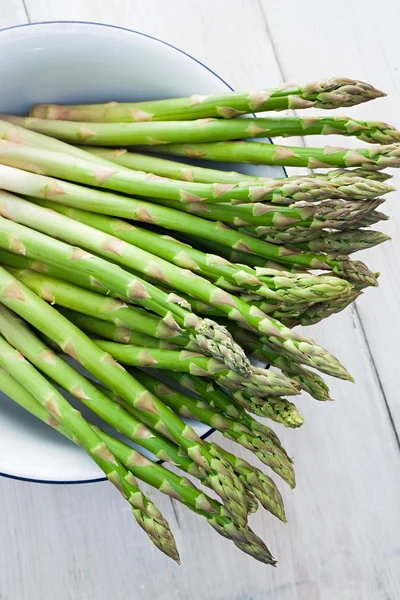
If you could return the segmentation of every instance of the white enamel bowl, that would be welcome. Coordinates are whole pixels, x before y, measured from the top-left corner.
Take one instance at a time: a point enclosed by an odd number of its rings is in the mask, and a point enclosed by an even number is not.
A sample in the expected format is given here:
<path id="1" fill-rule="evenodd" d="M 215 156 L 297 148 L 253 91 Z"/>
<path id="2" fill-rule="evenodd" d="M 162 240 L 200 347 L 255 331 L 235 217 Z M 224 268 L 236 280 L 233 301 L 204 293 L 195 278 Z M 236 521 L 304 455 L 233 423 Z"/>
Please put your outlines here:
<path id="1" fill-rule="evenodd" d="M 229 85 L 203 64 L 177 48 L 141 33 L 107 25 L 76 22 L 38 23 L 0 30 L 0 81 L 8 83 L 0 88 L 0 112 L 27 114 L 32 104 L 46 102 L 70 103 L 142 100 L 220 92 L 230 89 Z M 21 409 L 5 396 L 0 394 L 0 475 L 43 482 L 65 483 L 97 481 L 104 478 L 96 465 L 77 447 Z M 212 431 L 206 426 L 196 423 L 196 431 L 204 437 Z M 263 168 L 263 173 L 284 176 L 283 170 Z M 266 79 L 265 86 L 277 84 Z M 249 173 L 256 167 L 248 167 Z"/>

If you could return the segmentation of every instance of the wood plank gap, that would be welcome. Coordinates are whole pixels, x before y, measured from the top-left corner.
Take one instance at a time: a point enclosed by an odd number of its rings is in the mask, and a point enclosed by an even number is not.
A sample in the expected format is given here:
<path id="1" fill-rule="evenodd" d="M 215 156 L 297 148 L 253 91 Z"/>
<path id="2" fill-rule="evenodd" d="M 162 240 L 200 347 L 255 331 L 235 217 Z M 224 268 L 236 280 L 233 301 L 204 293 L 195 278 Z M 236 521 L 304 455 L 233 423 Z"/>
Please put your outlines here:
<path id="1" fill-rule="evenodd" d="M 26 4 L 26 0 L 22 0 L 22 4 L 28 21 L 30 24 L 32 21 L 30 17 L 28 9 Z"/>
<path id="2" fill-rule="evenodd" d="M 278 67 L 281 74 L 282 80 L 284 83 L 286 80 L 286 75 L 278 52 L 276 47 L 274 38 L 270 29 L 268 20 L 263 4 L 261 0 L 257 0 L 258 5 L 261 13 L 265 29 L 267 35 L 270 40 L 273 51 L 274 57 L 276 61 Z"/>
<path id="3" fill-rule="evenodd" d="M 392 428 L 400 452 L 400 433 L 397 428 L 385 390 L 374 356 L 364 325 L 363 321 L 356 302 L 355 302 L 352 308 L 352 313 L 354 320 L 354 324 L 356 331 L 361 337 L 367 353 L 367 357 L 370 362 L 375 378 L 387 411 L 390 424 Z"/>
<path id="4" fill-rule="evenodd" d="M 173 498 L 169 497 L 169 501 L 170 501 L 175 518 L 177 525 L 178 528 L 181 528 L 181 523 L 179 517 L 179 512 L 177 509 L 176 503 L 175 502 Z"/>

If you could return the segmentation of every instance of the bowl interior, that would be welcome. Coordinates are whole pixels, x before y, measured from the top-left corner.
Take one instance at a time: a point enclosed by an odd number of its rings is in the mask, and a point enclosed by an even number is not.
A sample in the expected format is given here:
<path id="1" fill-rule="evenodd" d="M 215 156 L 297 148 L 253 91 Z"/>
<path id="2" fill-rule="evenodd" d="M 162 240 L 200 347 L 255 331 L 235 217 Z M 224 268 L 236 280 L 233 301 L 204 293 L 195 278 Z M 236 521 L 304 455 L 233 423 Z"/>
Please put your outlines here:
<path id="1" fill-rule="evenodd" d="M 195 93 L 213 93 L 226 91 L 230 87 L 207 67 L 178 49 L 146 35 L 115 27 L 88 23 L 67 23 L 60 22 L 27 25 L 0 31 L 0 81 L 5 82 L 0 93 L 0 111 L 26 115 L 32 104 L 44 102 L 74 103 L 142 100 L 191 95 Z M 98 467 L 80 450 L 46 426 L 38 422 L 3 395 L 0 399 L 0 474 L 41 481 L 72 482 L 95 480 L 103 476 Z M 249 166 L 244 170 L 274 176 L 285 176 L 282 168 L 258 168 Z M 210 428 L 198 423 L 196 429 L 200 435 L 206 435 Z M 277 83 L 268 79 L 268 70 L 266 69 L 266 86 Z"/>

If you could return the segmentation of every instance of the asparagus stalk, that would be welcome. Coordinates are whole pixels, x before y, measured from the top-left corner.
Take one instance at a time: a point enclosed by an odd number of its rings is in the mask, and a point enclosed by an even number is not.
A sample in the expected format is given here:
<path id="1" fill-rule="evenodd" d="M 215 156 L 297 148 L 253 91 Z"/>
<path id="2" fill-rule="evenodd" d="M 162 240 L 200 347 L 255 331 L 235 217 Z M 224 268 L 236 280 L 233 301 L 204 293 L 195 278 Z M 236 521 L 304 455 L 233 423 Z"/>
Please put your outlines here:
<path id="1" fill-rule="evenodd" d="M 152 376 L 141 371 L 135 372 L 135 377 L 153 393 L 159 397 L 176 412 L 183 417 L 198 420 L 221 432 L 224 436 L 231 440 L 236 442 L 252 452 L 263 462 L 268 465 L 271 460 L 274 451 L 271 446 L 264 442 L 258 437 L 253 435 L 251 430 L 242 423 L 236 421 L 227 416 L 223 416 L 203 401 L 195 399 L 181 392 L 171 388 L 166 383 L 159 381 Z"/>
<path id="2" fill-rule="evenodd" d="M 45 148 L 26 145 L 0 140 L 0 156 L 1 164 L 19 168 L 34 173 L 38 172 L 95 187 L 101 187 L 125 193 L 167 198 L 181 202 L 221 202 L 228 201 L 253 202 L 278 196 L 285 196 L 296 194 L 299 199 L 306 199 L 315 194 L 318 198 L 322 196 L 326 198 L 336 193 L 335 186 L 326 181 L 320 181 L 316 179 L 301 179 L 297 186 L 294 181 L 287 185 L 284 180 L 269 180 L 265 183 L 250 186 L 248 181 L 241 184 L 208 184 L 178 181 L 160 177 L 150 174 L 131 170 L 112 163 L 97 164 L 91 155 L 86 159 L 62 152 L 52 151 Z M 369 182 L 371 187 L 384 186 L 378 182 Z"/>
<path id="3" fill-rule="evenodd" d="M 275 432 L 269 427 L 256 420 L 244 410 L 233 402 L 231 396 L 226 393 L 223 389 L 215 385 L 212 381 L 186 374 L 172 371 L 168 373 L 168 380 L 170 385 L 185 389 L 190 393 L 195 395 L 200 399 L 205 401 L 222 414 L 242 423 L 252 431 L 253 435 L 258 436 L 263 441 L 274 445 L 277 456 L 280 455 L 290 460 L 279 439 Z M 162 377 L 156 370 L 151 372 L 157 377 Z"/>
<path id="4" fill-rule="evenodd" d="M 160 146 L 146 147 L 146 151 L 178 156 L 225 162 L 242 162 L 267 165 L 318 168 L 328 168 L 332 166 L 341 168 L 358 167 L 368 170 L 373 170 L 400 166 L 400 148 L 398 144 L 382 145 L 353 149 L 338 147 L 315 148 L 311 147 L 296 147 L 273 145 L 260 142 L 214 142 L 193 144 L 168 144 Z"/>
<path id="5" fill-rule="evenodd" d="M 238 327 L 231 327 L 230 329 L 236 339 L 257 358 L 262 361 L 266 361 L 271 365 L 280 369 L 290 377 L 296 379 L 303 390 L 307 392 L 314 398 L 321 401 L 331 400 L 329 393 L 329 388 L 322 378 L 317 374 L 288 359 L 273 352 L 268 347 L 261 343 L 257 337 L 246 331 Z"/>
<path id="6" fill-rule="evenodd" d="M 326 173 L 312 173 L 307 176 L 331 180 L 336 178 L 337 176 L 344 175 L 348 177 L 358 177 L 366 179 L 384 182 L 393 177 L 391 174 L 380 171 L 371 171 L 367 169 L 359 168 L 354 168 L 352 169 L 336 169 L 329 171 Z"/>
<path id="7" fill-rule="evenodd" d="M 227 287 L 234 286 L 236 291 L 240 285 L 249 286 L 258 286 L 253 291 L 259 295 L 286 301 L 292 290 L 296 300 L 298 299 L 297 288 L 298 284 L 301 288 L 300 296 L 309 300 L 334 297 L 338 294 L 342 294 L 348 286 L 338 279 L 334 277 L 303 275 L 293 276 L 282 271 L 265 270 L 259 271 L 244 267 L 239 269 L 216 256 L 208 256 L 201 252 L 168 236 L 161 236 L 156 233 L 131 226 L 126 222 L 94 214 L 89 212 L 58 205 L 50 202 L 35 200 L 37 204 L 44 206 L 109 234 L 116 236 L 132 245 L 136 242 L 143 250 L 150 250 L 160 257 L 164 256 L 168 261 L 190 270 L 203 272 L 204 276 L 215 279 L 218 283 L 223 279 L 228 280 Z M 172 284 L 172 277 L 168 274 L 168 282 Z M 186 286 L 180 292 L 188 291 Z"/>
<path id="8" fill-rule="evenodd" d="M 240 548 L 257 559 L 268 564 L 271 559 L 264 543 L 250 530 L 242 530 L 236 526 L 222 505 L 199 490 L 185 477 L 176 475 L 163 467 L 146 458 L 136 450 L 102 431 L 98 427 L 93 427 L 99 436 L 123 465 L 136 477 L 182 503 L 191 510 L 205 517 L 210 525 L 225 537 L 235 542 L 239 541 L 244 545 Z M 63 425 L 59 425 L 46 409 L 21 385 L 1 367 L 0 372 L 0 389 L 23 408 L 42 421 L 56 429 L 65 436 L 71 438 L 70 433 Z M 282 500 L 278 490 L 271 480 L 271 500 L 266 505 L 277 513 L 278 518 L 285 521 L 285 515 Z"/>
<path id="9" fill-rule="evenodd" d="M 215 282 L 220 287 L 236 291 L 242 288 L 248 288 L 262 296 L 279 301 L 290 301 L 292 297 L 296 302 L 299 296 L 312 300 L 328 299 L 344 293 L 350 286 L 343 281 L 337 278 L 307 275 L 292 276 L 287 272 L 271 270 L 267 273 L 263 271 L 260 279 L 255 270 L 249 268 L 237 267 L 216 255 L 208 255 L 188 245 L 166 236 L 131 225 L 127 222 L 45 201 L 39 202 L 39 204 L 114 236 L 159 256 L 180 267 L 191 270 Z M 298 287 L 302 288 L 299 295 Z"/>
<path id="10" fill-rule="evenodd" d="M 400 139 L 400 134 L 394 127 L 383 122 L 367 121 L 358 121 L 349 117 L 290 117 L 249 118 L 224 120 L 212 118 L 193 120 L 183 120 L 127 123 L 117 122 L 110 123 L 57 120 L 42 118 L 24 118 L 20 124 L 26 128 L 71 143 L 81 143 L 85 145 L 122 146 L 148 145 L 149 146 L 170 143 L 183 143 L 212 142 L 262 137 L 283 137 L 332 134 L 356 137 L 366 142 L 386 144 L 397 143 Z"/>
<path id="11" fill-rule="evenodd" d="M 169 461 L 182 469 L 186 472 L 199 478 L 207 486 L 207 481 L 201 474 L 201 470 L 197 464 L 190 459 L 173 443 L 169 439 L 161 437 L 156 430 L 149 430 L 141 423 L 102 393 L 95 385 L 55 354 L 40 340 L 33 333 L 22 320 L 4 306 L 0 306 L 0 320 L 2 331 L 12 345 L 24 351 L 25 355 L 40 369 L 69 392 L 80 400 L 108 423 L 113 425 L 118 431 L 147 449 L 160 459 Z M 284 509 L 278 492 L 274 484 L 255 467 L 250 467 L 258 474 L 255 481 L 255 485 L 261 494 L 260 501 L 264 504 L 269 492 L 272 492 L 271 502 L 268 509 L 280 518 L 284 515 Z M 280 462 L 281 466 L 280 475 L 292 485 L 294 481 L 294 475 L 290 462 L 284 460 L 285 455 L 273 446 L 273 439 L 269 444 L 276 454 L 282 457 Z M 234 466 L 238 474 L 246 485 L 251 487 L 251 482 L 246 475 L 246 469 L 242 473 L 238 466 L 242 461 L 231 454 L 225 452 L 224 456 Z M 155 415 L 148 413 L 146 420 L 158 427 L 154 419 Z M 271 465 L 276 471 L 277 460 Z M 253 420 L 260 428 L 264 427 Z"/>
<path id="12" fill-rule="evenodd" d="M 239 92 L 229 92 L 224 94 L 202 95 L 195 94 L 191 97 L 132 103 L 123 103 L 111 102 L 107 104 L 83 105 L 67 105 L 43 104 L 34 106 L 31 111 L 31 117 L 54 119 L 85 120 L 99 122 L 138 122 L 154 120 L 190 119 L 208 117 L 232 118 L 239 114 L 273 110 L 294 109 L 314 107 L 327 109 L 352 106 L 386 95 L 367 83 L 345 78 L 332 78 L 307 84 L 302 86 L 285 84 L 273 89 Z"/>
<path id="13" fill-rule="evenodd" d="M 283 317 L 296 317 L 302 314 L 307 308 L 313 304 L 312 302 L 300 302 L 296 304 L 286 304 L 282 302 L 280 303 L 266 300 L 260 296 L 251 294 L 241 295 L 240 299 L 249 305 L 258 309 L 265 314 L 266 314 L 275 319 L 279 319 Z M 212 317 L 218 320 L 225 317 L 224 313 L 210 305 L 194 299 L 189 296 L 184 296 L 184 300 L 188 300 L 193 311 L 202 316 Z"/>
<path id="14" fill-rule="evenodd" d="M 97 337 L 102 337 L 107 340 L 125 344 L 131 344 L 135 346 L 164 349 L 176 349 L 179 347 L 174 343 L 133 331 L 127 327 L 119 326 L 101 320 L 72 310 L 59 308 L 58 310 L 69 320 L 85 332 L 93 334 Z"/>
<path id="15" fill-rule="evenodd" d="M 353 253 L 373 247 L 391 239 L 390 236 L 378 231 L 359 229 L 361 230 L 349 231 L 328 232 L 316 239 L 306 242 L 300 243 L 295 245 L 302 250 L 311 251 L 321 251 L 329 253 L 336 252 L 347 255 Z"/>
<path id="16" fill-rule="evenodd" d="M 297 428 L 304 424 L 304 419 L 298 411 L 295 405 L 285 399 L 276 397 L 270 397 L 261 399 L 257 397 L 249 395 L 240 391 L 233 392 L 233 399 L 241 406 L 250 412 L 259 416 L 270 419 L 278 423 L 285 425 L 284 427 Z"/>
<path id="17" fill-rule="evenodd" d="M 243 182 L 258 184 L 263 182 L 269 178 L 251 176 L 238 172 L 207 168 L 187 164 L 140 153 L 131 152 L 124 148 L 115 149 L 107 147 L 85 146 L 79 146 L 79 148 L 86 151 L 92 155 L 115 163 L 119 165 L 136 171 L 137 170 L 167 178 L 185 181 L 201 183 L 212 183 L 239 184 Z"/>
<path id="18" fill-rule="evenodd" d="M 33 288 L 36 293 L 44 298 L 51 291 L 52 300 L 59 305 L 77 310 L 85 315 L 97 317 L 115 325 L 110 327 L 103 325 L 102 335 L 92 318 L 91 332 L 111 340 L 127 343 L 131 340 L 134 344 L 170 348 L 177 346 L 194 350 L 198 347 L 190 338 L 186 332 L 179 332 L 169 327 L 158 317 L 143 310 L 113 299 L 101 299 L 98 293 L 108 296 L 108 289 L 95 287 L 90 277 L 77 277 L 75 272 L 66 269 L 62 271 L 39 261 L 35 261 L 25 256 L 17 255 L 0 249 L 0 264 L 19 270 L 30 270 L 43 274 L 42 285 L 37 285 Z M 333 297 L 347 293 L 351 288 L 350 284 L 335 277 L 320 275 L 316 276 L 306 273 L 293 274 L 272 269 L 262 270 L 262 282 L 268 286 L 268 292 L 262 287 L 260 298 L 266 297 L 273 310 L 278 307 L 293 303 L 303 299 L 311 302 L 328 301 Z M 141 344 L 134 341 L 139 339 L 137 333 L 146 336 L 146 343 Z M 62 277 L 64 281 L 74 281 L 80 286 L 65 284 L 57 278 Z M 96 288 L 96 294 L 85 291 L 85 287 L 91 290 Z M 32 274 L 29 274 L 30 280 L 39 282 L 38 278 L 32 280 Z M 160 345 L 155 345 L 155 338 L 159 339 Z M 208 305 L 204 305 L 209 311 L 213 308 Z M 189 296 L 184 297 L 194 302 Z M 247 270 L 252 274 L 252 269 Z M 127 331 L 133 330 L 132 334 Z"/>
<path id="19" fill-rule="evenodd" d="M 238 390 L 232 393 L 233 398 L 237 401 L 239 405 L 256 414 L 265 418 L 269 418 L 276 422 L 283 424 L 287 427 L 298 427 L 302 425 L 304 421 L 303 417 L 299 414 L 294 404 L 284 399 L 275 396 L 267 397 L 253 396 L 245 391 Z M 135 366 L 139 366 L 136 360 L 131 360 L 129 353 L 129 348 L 116 348 L 117 344 L 112 345 L 112 342 L 108 342 L 101 340 L 95 340 L 99 345 L 112 351 L 113 354 L 122 358 L 121 362 Z M 265 464 L 269 457 L 262 456 Z M 123 407 L 128 406 L 123 401 Z M 162 368 L 161 363 L 156 366 Z"/>
<path id="20" fill-rule="evenodd" d="M 91 265 L 90 273 L 104 287 L 159 314 L 169 326 L 178 330 L 183 327 L 192 334 L 195 342 L 207 352 L 225 361 L 240 372 L 248 374 L 248 362 L 242 350 L 233 341 L 227 332 L 209 320 L 204 321 L 175 302 L 173 296 L 106 261 L 80 249 L 76 250 L 71 246 L 57 242 L 59 263 L 63 265 L 74 260 L 75 271 L 88 272 L 85 261 L 89 261 Z M 59 231 L 59 237 L 80 242 L 76 223 L 67 218 L 20 199 L 6 195 L 3 191 L 0 213 L 7 214 L 7 219 L 13 218 L 54 235 Z M 47 254 L 53 258 L 47 261 L 56 266 L 55 240 L 25 229 L 25 233 L 32 238 L 33 245 L 40 241 L 45 245 L 53 245 L 54 249 L 47 248 Z M 106 242 L 103 253 L 113 259 L 118 256 L 119 248 L 112 244 L 108 247 Z M 94 240 L 104 234 L 80 224 L 79 230 L 85 229 Z M 77 251 L 82 257 L 82 262 L 74 259 Z M 137 251 L 126 244 L 132 255 Z M 3 226 L 10 228 L 11 221 Z M 42 259 L 46 254 L 41 254 L 38 258 Z M 21 213 L 26 210 L 25 219 Z M 115 238 L 110 238 L 110 243 Z"/>
<path id="21" fill-rule="evenodd" d="M 276 563 L 263 541 L 249 528 L 245 529 L 237 526 L 221 504 L 196 488 L 189 479 L 177 475 L 145 458 L 135 450 L 103 432 L 99 432 L 100 436 L 106 440 L 120 458 L 138 478 L 155 487 L 172 498 L 181 502 L 191 510 L 205 517 L 210 525 L 222 536 L 233 541 L 237 547 L 257 560 L 266 564 L 276 565 Z M 282 520 L 286 520 L 281 496 L 270 478 L 264 476 L 262 481 L 266 480 L 270 484 L 268 488 L 269 498 L 265 499 L 266 494 L 263 492 L 264 503 L 267 510 Z M 256 475 L 251 479 L 256 480 Z"/>
<path id="22" fill-rule="evenodd" d="M 321 254 L 296 254 L 292 251 L 245 235 L 192 215 L 186 215 L 168 208 L 138 201 L 120 196 L 69 184 L 37 175 L 25 173 L 22 178 L 20 171 L 3 166 L 0 170 L 2 188 L 31 196 L 48 198 L 58 203 L 85 209 L 95 212 L 149 222 L 207 240 L 220 243 L 233 249 L 256 254 L 269 260 L 276 261 L 302 268 L 330 269 L 341 274 L 345 271 L 347 280 L 364 281 L 370 285 L 376 285 L 376 277 L 361 263 L 355 263 L 345 260 L 331 260 Z"/>
<path id="23" fill-rule="evenodd" d="M 289 314 L 286 320 L 288 326 L 294 326 L 299 325 L 306 326 L 315 324 L 325 319 L 334 314 L 336 314 L 342 311 L 355 301 L 360 296 L 361 291 L 356 289 L 348 296 L 341 299 L 337 299 L 328 305 L 322 305 L 319 303 L 309 307 L 297 317 L 291 318 Z"/>
<path id="24" fill-rule="evenodd" d="M 173 370 L 188 373 L 202 377 L 209 377 L 214 379 L 222 385 L 237 390 L 247 390 L 258 396 L 266 394 L 274 395 L 298 393 L 298 388 L 287 378 L 277 373 L 265 371 L 256 374 L 253 369 L 251 378 L 246 379 L 227 369 L 223 363 L 219 363 L 214 359 L 192 352 L 176 350 L 166 350 L 138 347 L 128 344 L 120 344 L 105 340 L 95 339 L 96 344 L 121 363 L 129 366 L 155 368 L 165 370 Z"/>
<path id="25" fill-rule="evenodd" d="M 194 243 L 206 251 L 211 251 L 227 259 L 241 268 L 246 267 L 254 269 L 258 267 L 261 268 L 274 268 L 279 271 L 299 272 L 295 266 L 291 267 L 287 264 L 281 263 L 277 260 L 276 261 L 268 260 L 254 254 L 233 249 L 221 243 L 191 235 L 190 238 Z M 295 237 L 289 236 L 288 242 L 291 243 L 293 239 L 299 239 L 295 232 L 297 228 L 293 228 Z M 252 228 L 246 227 L 247 230 L 251 229 L 253 237 L 257 237 L 257 228 Z M 313 234 L 309 237 L 312 239 L 320 234 L 320 230 L 310 232 Z M 309 240 L 308 236 L 299 238 Z M 272 242 L 268 240 L 271 243 L 283 243 L 281 242 Z M 279 236 L 280 232 L 273 234 Z M 309 232 L 309 228 L 304 228 Z M 302 231 L 302 227 L 298 230 Z M 310 274 L 307 270 L 306 273 Z"/>
<path id="26" fill-rule="evenodd" d="M 151 273 L 163 271 L 163 279 L 181 289 L 193 289 L 192 293 L 218 307 L 231 319 L 244 321 L 264 335 L 269 337 L 271 344 L 280 347 L 282 340 L 288 339 L 295 348 L 296 354 L 311 352 L 318 355 L 321 366 L 337 376 L 347 378 L 348 374 L 336 359 L 332 357 L 323 349 L 305 339 L 282 326 L 279 321 L 274 320 L 259 312 L 255 311 L 245 303 L 214 286 L 203 278 L 183 277 L 186 273 L 166 262 L 161 264 L 155 257 L 146 266 L 145 259 L 146 253 L 122 241 L 83 224 L 79 224 L 64 216 L 14 197 L 11 204 L 7 195 L 0 209 L 0 213 L 14 219 L 72 242 L 82 243 L 87 248 L 135 268 L 137 266 Z M 163 315 L 167 315 L 169 307 L 175 314 L 182 314 L 182 308 L 172 303 L 172 297 L 154 286 L 145 283 L 141 289 L 163 303 L 163 310 L 159 311 L 158 306 L 154 309 Z M 247 359 L 238 349 L 234 356 L 226 358 L 224 362 L 234 364 L 234 369 L 247 376 Z M 201 319 L 192 313 L 183 312 L 184 316 L 189 315 L 196 321 L 197 329 L 200 334 L 203 326 Z M 91 255 L 92 261 L 104 266 L 104 262 Z M 147 300 L 139 300 L 146 308 Z M 207 292 L 200 295 L 200 287 Z M 222 330 L 226 338 L 231 339 L 229 335 Z M 199 345 L 204 345 L 200 336 Z M 191 329 L 196 331 L 196 326 L 192 325 Z M 184 318 L 181 323 L 187 326 Z M 242 361 L 238 367 L 238 360 Z M 172 269 L 177 269 L 176 274 Z M 125 295 L 129 294 L 125 289 Z"/>
<path id="27" fill-rule="evenodd" d="M 223 458 L 219 461 L 210 455 L 198 435 L 158 399 L 151 394 L 106 353 L 102 351 L 88 337 L 43 300 L 34 294 L 30 289 L 13 277 L 0 267 L 0 301 L 29 322 L 61 347 L 63 351 L 77 359 L 85 368 L 122 397 L 142 414 L 146 416 L 150 412 L 155 415 L 160 427 L 184 449 L 187 453 L 204 471 L 204 476 L 213 488 L 220 496 L 235 520 L 243 524 L 246 518 L 246 505 L 243 499 L 243 488 L 240 482 L 227 467 Z"/>
<path id="28" fill-rule="evenodd" d="M 354 230 L 364 227 L 368 227 L 377 223 L 381 221 L 386 221 L 390 219 L 389 216 L 379 211 L 372 211 L 369 215 L 365 215 L 362 219 L 351 223 L 348 223 L 346 227 L 341 229 Z"/>
<path id="29" fill-rule="evenodd" d="M 25 323 L 3 306 L 0 310 L 0 322 L 4 333 L 12 344 L 23 352 L 41 370 L 61 385 L 70 393 L 79 399 L 106 422 L 113 425 L 120 432 L 133 441 L 145 447 L 158 457 L 169 461 L 190 474 L 198 477 L 204 485 L 208 485 L 207 480 L 202 477 L 201 469 L 193 462 L 174 444 L 158 435 L 155 430 L 150 430 L 133 416 L 114 403 L 104 394 L 105 388 L 100 388 L 96 386 L 50 350 L 44 343 L 35 336 Z M 147 416 L 147 421 L 157 427 L 157 418 Z M 130 409 L 133 414 L 137 414 L 137 410 Z"/>
<path id="30" fill-rule="evenodd" d="M 184 417 L 200 420 L 222 432 L 224 436 L 239 443 L 254 453 L 264 464 L 269 464 L 270 456 L 270 452 L 268 446 L 258 441 L 256 437 L 252 435 L 250 430 L 242 424 L 236 423 L 227 416 L 223 417 L 216 411 L 200 400 L 195 400 L 184 394 L 172 389 L 163 382 L 158 382 L 148 375 L 142 374 L 136 377 L 153 392 L 163 398 L 164 402 L 179 414 Z M 289 427 L 293 426 L 289 415 L 289 421 L 286 420 L 286 416 L 282 411 L 276 412 L 276 421 L 284 424 Z M 276 409 L 277 404 L 274 400 L 270 405 L 272 410 Z"/>
<path id="31" fill-rule="evenodd" d="M 113 162 L 130 169 L 142 171 L 169 178 L 185 181 L 192 181 L 200 183 L 234 183 L 251 182 L 255 183 L 267 181 L 271 178 L 259 176 L 251 176 L 238 172 L 207 168 L 140 153 L 131 152 L 124 148 L 115 149 L 105 147 L 79 146 L 79 149 L 103 159 Z M 374 180 L 383 182 L 393 177 L 389 174 L 378 171 L 370 171 L 359 168 L 353 169 L 340 169 L 332 170 L 326 173 L 311 173 L 306 175 L 307 178 L 316 178 L 322 180 L 335 181 L 339 177 L 345 176 L 346 180 L 350 178 Z M 287 182 L 299 180 L 299 176 L 283 178 Z M 76 146 L 64 145 L 68 147 L 59 151 L 67 152 L 69 147 L 76 150 Z M 47 140 L 49 139 L 58 143 L 63 143 L 46 136 L 40 136 Z M 28 140 L 23 139 L 24 143 L 29 143 Z M 36 145 L 41 145 L 36 141 Z"/>
<path id="32" fill-rule="evenodd" d="M 109 164 L 99 156 L 95 156 L 78 147 L 66 143 L 51 137 L 41 134 L 19 126 L 18 123 L 23 122 L 23 118 L 19 117 L 14 117 L 10 115 L 1 115 L 5 118 L 0 120 L 0 139 L 17 144 L 23 144 L 53 151 L 66 153 L 85 160 L 91 160 L 97 164 Z"/>
<path id="33" fill-rule="evenodd" d="M 190 203 L 183 205 L 179 203 L 163 199 L 153 199 L 155 203 L 191 214 L 196 214 L 213 221 L 221 221 L 233 226 L 240 227 L 249 225 L 267 227 L 278 230 L 296 226 L 307 227 L 311 229 L 340 229 L 343 224 L 360 219 L 369 214 L 382 204 L 382 198 L 361 201 L 326 200 L 317 204 L 313 203 L 300 203 L 289 206 L 276 206 L 272 204 L 260 203 L 235 205 Z"/>
<path id="34" fill-rule="evenodd" d="M 115 266 L 105 262 L 79 249 L 75 249 L 63 243 L 33 231 L 6 219 L 0 218 L 0 247 L 17 250 L 23 248 L 28 255 L 41 259 L 45 257 L 48 262 L 54 266 L 58 264 L 64 265 L 73 259 L 75 269 L 87 272 L 87 260 L 93 268 L 93 262 L 101 267 L 101 277 L 96 275 L 97 280 L 101 281 L 106 288 L 116 290 L 117 276 L 121 275 L 121 271 L 115 269 Z M 304 338 L 298 341 L 293 335 L 290 339 L 279 343 L 279 352 L 293 353 L 294 359 L 316 366 L 322 370 L 334 372 L 343 377 L 350 377 L 336 360 L 332 358 L 324 351 L 310 341 Z M 124 296 L 129 295 L 129 282 L 119 287 L 118 292 Z M 274 345 L 278 344 L 275 338 Z"/>
<path id="35" fill-rule="evenodd" d="M 342 254 L 350 254 L 354 252 L 375 246 L 391 239 L 390 237 L 383 233 L 373 230 L 358 228 L 359 221 L 355 221 L 353 229 L 348 228 L 353 224 L 343 222 L 343 229 L 340 227 L 338 231 L 326 230 L 317 230 L 300 227 L 295 227 L 282 230 L 274 230 L 270 228 L 262 226 L 255 227 L 251 226 L 241 227 L 237 229 L 240 231 L 276 244 L 288 244 L 305 251 L 313 251 L 330 253 L 335 252 Z M 240 256 L 236 252 L 233 257 L 240 260 Z M 376 218 L 373 213 L 371 218 Z M 379 211 L 371 211 L 375 213 Z M 369 226 L 368 222 L 365 226 Z"/>
<path id="36" fill-rule="evenodd" d="M 286 523 L 286 518 L 282 501 L 281 496 L 273 480 L 262 471 L 253 465 L 243 459 L 231 454 L 212 441 L 209 445 L 209 449 L 211 453 L 215 452 L 222 455 L 231 463 L 243 482 L 245 487 L 252 490 L 256 498 L 264 508 Z M 293 479 L 287 483 L 294 489 L 295 485 L 294 471 L 293 474 Z"/>
<path id="37" fill-rule="evenodd" d="M 96 432 L 85 420 L 68 402 L 23 356 L 20 352 L 8 344 L 4 338 L 0 335 L 0 365 L 13 377 L 25 387 L 58 423 L 64 424 L 73 437 L 102 470 L 110 481 L 115 485 L 122 495 L 131 505 L 134 516 L 138 523 L 144 530 L 155 545 L 168 556 L 179 563 L 179 556 L 173 536 L 166 521 L 152 502 L 141 492 L 135 479 L 112 453 L 107 445 L 101 439 Z"/>
<path id="38" fill-rule="evenodd" d="M 281 448 L 275 445 L 271 441 L 271 456 L 265 455 L 265 459 L 269 461 L 269 466 L 287 482 L 293 488 L 295 484 L 295 477 L 292 462 Z M 245 487 L 248 487 L 250 482 L 244 483 L 246 479 L 246 474 L 240 467 L 240 463 L 241 459 L 239 459 L 233 455 L 229 454 L 224 449 L 223 455 L 233 467 L 235 471 L 245 485 Z M 101 386 L 102 392 L 108 396 L 117 405 L 125 405 L 124 400 L 114 392 Z M 269 487 L 266 482 L 262 485 L 255 485 L 259 490 L 263 489 L 263 494 L 267 493 L 267 488 Z M 211 448 L 215 445 L 204 442 L 205 445 L 208 451 L 213 454 L 216 451 Z M 129 408 L 130 413 L 134 412 L 135 409 Z M 260 479 L 261 475 L 258 475 L 258 479 Z M 252 487 L 252 491 L 256 491 Z M 258 472 L 257 468 L 254 469 Z"/>
<path id="39" fill-rule="evenodd" d="M 113 324 L 119 327 L 128 328 L 137 334 L 144 335 L 146 342 L 150 342 L 151 336 L 158 339 L 170 341 L 189 350 L 198 350 L 198 346 L 192 342 L 187 334 L 166 326 L 162 319 L 144 310 L 107 296 L 101 296 L 93 292 L 87 291 L 68 283 L 48 276 L 48 275 L 23 269 L 15 269 L 7 267 L 8 271 L 20 280 L 39 296 L 48 302 L 72 309 L 89 316 L 93 316 Z"/>

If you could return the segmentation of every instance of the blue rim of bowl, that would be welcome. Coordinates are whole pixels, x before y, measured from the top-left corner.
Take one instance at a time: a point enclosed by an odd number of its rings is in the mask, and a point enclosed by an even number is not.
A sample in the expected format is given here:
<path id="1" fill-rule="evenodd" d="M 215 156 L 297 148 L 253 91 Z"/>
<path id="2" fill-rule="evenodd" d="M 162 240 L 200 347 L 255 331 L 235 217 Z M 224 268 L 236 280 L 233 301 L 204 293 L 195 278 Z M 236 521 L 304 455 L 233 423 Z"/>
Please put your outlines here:
<path id="1" fill-rule="evenodd" d="M 173 45 L 158 38 L 142 32 L 119 26 L 96 22 L 86 21 L 71 21 L 57 20 L 55 21 L 46 21 L 21 24 L 0 29 L 0 34 L 5 31 L 29 27 L 58 24 L 67 24 L 90 25 L 101 27 L 106 27 L 126 31 L 152 40 L 169 47 L 188 57 L 208 71 L 223 83 L 232 91 L 234 91 L 232 87 L 224 79 L 202 62 L 183 50 Z M 95 479 L 83 480 L 60 481 L 36 479 L 8 474 L 0 472 L 1 477 L 27 482 L 55 485 L 72 485 L 94 483 L 102 482 L 108 479 L 104 477 Z M 207 432 L 201 435 L 201 439 L 205 440 L 215 431 L 212 427 Z M 158 464 L 162 464 L 164 461 L 157 460 Z M 273 144 L 272 138 L 268 138 L 271 144 Z M 287 176 L 286 169 L 282 167 L 286 176 Z"/>

